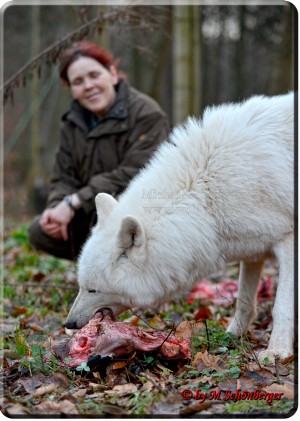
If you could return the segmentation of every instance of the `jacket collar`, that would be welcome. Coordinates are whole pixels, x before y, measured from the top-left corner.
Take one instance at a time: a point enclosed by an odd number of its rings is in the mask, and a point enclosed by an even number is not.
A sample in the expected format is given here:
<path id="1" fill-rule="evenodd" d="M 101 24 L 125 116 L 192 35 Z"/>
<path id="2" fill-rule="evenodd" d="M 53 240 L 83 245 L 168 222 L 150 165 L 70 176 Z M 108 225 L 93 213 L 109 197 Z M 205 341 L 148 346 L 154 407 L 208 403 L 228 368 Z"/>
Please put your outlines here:
<path id="1" fill-rule="evenodd" d="M 108 112 L 107 115 L 100 119 L 93 113 L 81 106 L 81 105 L 76 99 L 71 102 L 70 110 L 62 116 L 62 121 L 69 121 L 76 125 L 88 133 L 90 132 L 107 120 L 125 120 L 128 115 L 128 97 L 129 89 L 128 85 L 125 80 L 120 80 L 116 86 L 116 93 L 117 91 L 116 99 L 113 105 Z"/>

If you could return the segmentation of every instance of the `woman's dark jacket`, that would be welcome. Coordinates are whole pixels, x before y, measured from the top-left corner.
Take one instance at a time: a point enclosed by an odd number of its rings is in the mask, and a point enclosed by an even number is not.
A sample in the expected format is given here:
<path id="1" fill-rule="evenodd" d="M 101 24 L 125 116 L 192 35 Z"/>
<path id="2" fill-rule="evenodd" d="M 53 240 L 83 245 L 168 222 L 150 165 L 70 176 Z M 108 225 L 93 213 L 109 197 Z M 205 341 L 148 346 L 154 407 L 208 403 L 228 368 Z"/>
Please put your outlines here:
<path id="1" fill-rule="evenodd" d="M 167 137 L 170 130 L 169 121 L 166 115 L 155 101 L 146 95 L 128 86 L 123 80 L 118 83 L 116 100 L 113 106 L 105 117 L 101 121 L 81 106 L 77 101 L 73 101 L 69 112 L 64 115 L 62 120 L 60 145 L 56 154 L 53 177 L 51 181 L 50 192 L 47 203 L 47 207 L 53 207 L 67 195 L 76 192 L 82 202 L 83 208 L 87 213 L 94 210 L 95 206 L 94 197 L 100 192 L 105 192 L 117 196 L 127 187 L 128 183 L 146 163 L 157 146 Z"/>

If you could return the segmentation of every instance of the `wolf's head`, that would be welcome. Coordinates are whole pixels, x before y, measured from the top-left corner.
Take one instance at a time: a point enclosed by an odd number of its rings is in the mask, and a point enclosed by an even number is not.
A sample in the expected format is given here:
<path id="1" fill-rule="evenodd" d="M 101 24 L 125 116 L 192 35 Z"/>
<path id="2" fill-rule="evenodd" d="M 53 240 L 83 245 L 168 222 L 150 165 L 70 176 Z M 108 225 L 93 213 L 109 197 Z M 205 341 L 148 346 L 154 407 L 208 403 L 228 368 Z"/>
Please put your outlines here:
<path id="1" fill-rule="evenodd" d="M 161 293 L 159 289 L 151 284 L 151 273 L 148 273 L 148 286 L 146 281 L 147 253 L 147 240 L 142 223 L 134 216 L 126 216 L 120 217 L 119 212 L 114 212 L 118 203 L 113 197 L 107 194 L 101 193 L 96 196 L 96 204 L 98 219 L 97 225 L 93 229 L 92 234 L 84 246 L 78 262 L 78 279 L 80 290 L 67 318 L 66 327 L 70 329 L 80 328 L 84 325 L 103 307 L 109 307 L 116 315 L 128 308 L 153 304 Z"/>

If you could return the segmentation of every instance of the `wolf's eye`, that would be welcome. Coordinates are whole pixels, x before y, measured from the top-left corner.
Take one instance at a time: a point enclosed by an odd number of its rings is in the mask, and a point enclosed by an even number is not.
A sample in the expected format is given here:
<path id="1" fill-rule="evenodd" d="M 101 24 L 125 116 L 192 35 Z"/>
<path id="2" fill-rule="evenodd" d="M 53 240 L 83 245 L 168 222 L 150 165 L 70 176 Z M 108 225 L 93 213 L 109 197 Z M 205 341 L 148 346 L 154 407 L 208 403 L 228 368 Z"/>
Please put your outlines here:
<path id="1" fill-rule="evenodd" d="M 88 292 L 91 293 L 96 293 L 96 290 L 94 289 L 89 289 Z"/>

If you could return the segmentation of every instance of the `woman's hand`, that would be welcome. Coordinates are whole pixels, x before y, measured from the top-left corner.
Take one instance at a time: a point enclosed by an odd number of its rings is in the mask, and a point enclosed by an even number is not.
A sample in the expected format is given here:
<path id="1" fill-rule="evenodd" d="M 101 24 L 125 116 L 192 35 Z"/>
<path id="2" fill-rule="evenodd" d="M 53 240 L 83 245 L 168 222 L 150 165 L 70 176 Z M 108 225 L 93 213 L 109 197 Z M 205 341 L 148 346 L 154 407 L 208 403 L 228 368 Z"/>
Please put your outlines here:
<path id="1" fill-rule="evenodd" d="M 43 213 L 40 219 L 40 225 L 43 231 L 53 238 L 58 239 L 62 239 L 66 241 L 68 240 L 68 226 L 73 217 L 74 217 L 75 213 L 67 204 L 63 199 L 56 207 L 50 209 L 46 209 Z"/>

